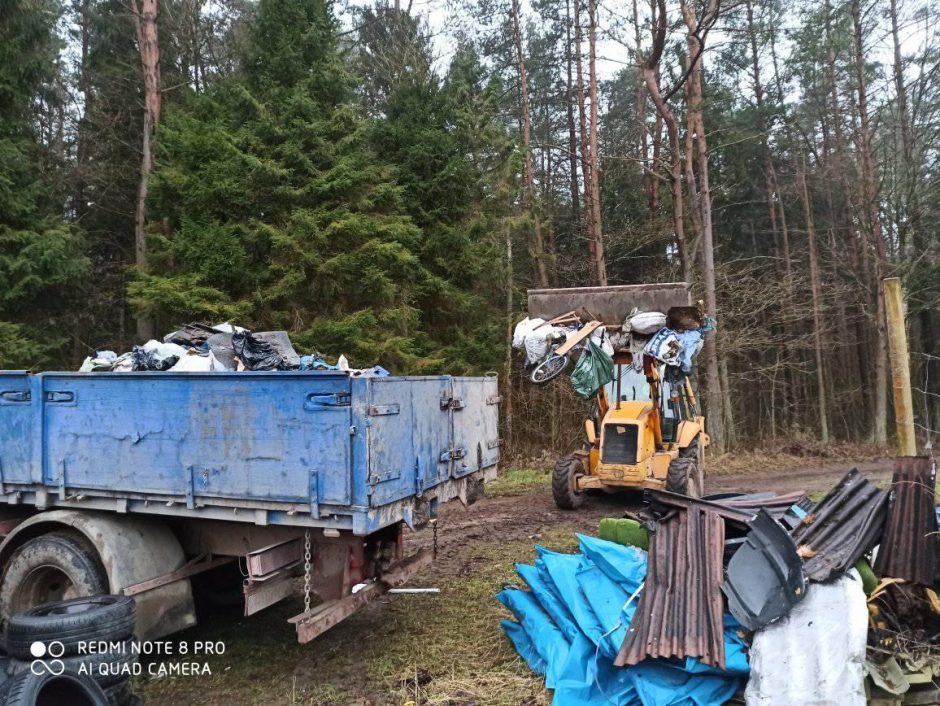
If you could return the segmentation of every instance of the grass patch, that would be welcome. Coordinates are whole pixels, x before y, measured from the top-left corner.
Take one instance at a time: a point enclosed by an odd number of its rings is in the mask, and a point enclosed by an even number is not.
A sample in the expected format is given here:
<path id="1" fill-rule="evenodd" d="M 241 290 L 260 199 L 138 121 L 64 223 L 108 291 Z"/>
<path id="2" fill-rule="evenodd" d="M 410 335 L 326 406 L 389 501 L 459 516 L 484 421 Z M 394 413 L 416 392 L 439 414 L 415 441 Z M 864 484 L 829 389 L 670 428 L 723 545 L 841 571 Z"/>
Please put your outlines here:
<path id="1" fill-rule="evenodd" d="M 884 450 L 872 445 L 834 442 L 825 445 L 815 440 L 796 438 L 783 439 L 773 442 L 766 442 L 752 450 L 739 450 L 719 455 L 706 453 L 706 465 L 709 474 L 716 476 L 745 474 L 752 471 L 769 472 L 780 472 L 809 465 L 817 465 L 853 463 L 876 461 L 884 457 Z"/>
<path id="2" fill-rule="evenodd" d="M 531 562 L 535 556 L 533 540 L 501 541 L 495 534 L 492 540 L 468 544 L 460 558 L 462 565 L 439 579 L 433 567 L 413 584 L 440 587 L 441 594 L 399 595 L 371 604 L 308 645 L 298 645 L 286 618 L 301 611 L 300 600 L 291 599 L 249 618 L 215 619 L 179 635 L 179 639 L 222 640 L 226 647 L 224 655 L 208 657 L 213 676 L 137 680 L 135 686 L 148 705 L 217 704 L 284 704 L 310 706 L 336 706 L 368 702 L 374 706 L 416 702 L 423 705 L 546 706 L 551 701 L 541 679 L 530 672 L 499 628 L 499 620 L 510 615 L 493 597 L 505 584 L 520 583 L 514 568 L 515 562 Z M 545 529 L 537 542 L 558 551 L 576 551 L 575 524 L 558 524 Z"/>
<path id="3" fill-rule="evenodd" d="M 486 485 L 486 496 L 493 497 L 517 495 L 526 493 L 536 488 L 549 487 L 551 482 L 551 472 L 543 469 L 521 468 L 511 468 Z"/>

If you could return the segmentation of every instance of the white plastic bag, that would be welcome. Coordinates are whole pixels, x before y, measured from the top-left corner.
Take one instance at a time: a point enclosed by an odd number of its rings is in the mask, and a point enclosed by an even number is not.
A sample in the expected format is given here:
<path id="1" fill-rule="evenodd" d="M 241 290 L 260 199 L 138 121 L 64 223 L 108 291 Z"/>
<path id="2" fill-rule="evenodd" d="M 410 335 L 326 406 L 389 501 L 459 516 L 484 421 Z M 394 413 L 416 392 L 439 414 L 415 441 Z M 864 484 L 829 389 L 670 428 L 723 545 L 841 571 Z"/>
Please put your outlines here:
<path id="1" fill-rule="evenodd" d="M 209 351 L 208 355 L 201 355 L 192 350 L 183 355 L 179 360 L 168 372 L 221 372 L 227 370 L 215 357 L 213 353 Z"/>
<path id="2" fill-rule="evenodd" d="M 186 355 L 187 349 L 179 345 L 172 343 L 165 343 L 152 339 L 142 346 L 143 350 L 153 353 L 154 358 L 158 361 L 162 361 L 172 357 L 180 359 Z"/>
<path id="3" fill-rule="evenodd" d="M 545 323 L 544 319 L 538 318 L 531 319 L 527 317 L 516 324 L 513 335 L 512 348 L 518 350 L 522 350 L 525 346 L 526 339 L 533 331 L 537 327 Z"/>
<path id="4" fill-rule="evenodd" d="M 614 352 L 614 347 L 606 330 L 606 327 L 600 326 L 593 331 L 589 336 L 590 339 L 608 355 L 613 356 Z"/>

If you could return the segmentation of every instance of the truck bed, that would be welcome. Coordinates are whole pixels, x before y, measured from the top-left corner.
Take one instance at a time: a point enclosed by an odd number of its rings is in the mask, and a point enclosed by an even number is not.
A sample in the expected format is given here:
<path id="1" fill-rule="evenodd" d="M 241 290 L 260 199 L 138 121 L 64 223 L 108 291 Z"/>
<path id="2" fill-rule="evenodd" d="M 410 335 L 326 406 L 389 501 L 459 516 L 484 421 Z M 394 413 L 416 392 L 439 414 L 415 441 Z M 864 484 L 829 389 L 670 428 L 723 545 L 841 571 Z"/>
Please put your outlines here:
<path id="1" fill-rule="evenodd" d="M 500 457 L 497 378 L 440 377 L 352 377 L 336 372 L 137 373 L 41 373 L 0 371 L 0 501 L 43 509 L 65 507 L 348 530 L 362 536 L 403 520 L 410 523 L 431 504 L 465 494 L 472 483 L 494 474 Z"/>

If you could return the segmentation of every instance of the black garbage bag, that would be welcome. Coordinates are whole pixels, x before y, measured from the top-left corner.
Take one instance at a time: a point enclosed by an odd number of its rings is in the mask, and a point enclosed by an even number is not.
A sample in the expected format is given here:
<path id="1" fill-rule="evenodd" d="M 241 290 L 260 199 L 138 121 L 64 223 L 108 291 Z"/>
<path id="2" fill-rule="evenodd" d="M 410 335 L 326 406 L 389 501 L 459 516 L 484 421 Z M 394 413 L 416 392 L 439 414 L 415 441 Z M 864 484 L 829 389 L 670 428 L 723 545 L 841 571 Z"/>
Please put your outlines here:
<path id="1" fill-rule="evenodd" d="M 206 343 L 218 362 L 227 370 L 235 370 L 237 366 L 235 360 L 236 356 L 233 345 L 233 333 L 216 333 L 208 338 Z"/>
<path id="2" fill-rule="evenodd" d="M 212 327 L 199 323 L 191 323 L 183 326 L 178 330 L 168 334 L 163 339 L 163 343 L 173 343 L 187 348 L 194 347 L 199 347 L 206 343 L 207 339 L 217 332 Z"/>
<path id="3" fill-rule="evenodd" d="M 165 357 L 161 357 L 157 355 L 156 351 L 149 351 L 140 346 L 134 346 L 132 353 L 132 370 L 148 372 L 157 371 L 166 371 L 173 367 L 179 361 L 179 356 L 173 355 Z"/>
<path id="4" fill-rule="evenodd" d="M 253 334 L 247 331 L 232 334 L 232 346 L 236 355 L 249 370 L 259 371 L 298 369 L 299 365 L 299 358 L 287 338 L 286 346 L 276 338 L 272 339 L 272 335 L 268 333 Z M 282 337 L 286 339 L 286 332 Z"/>

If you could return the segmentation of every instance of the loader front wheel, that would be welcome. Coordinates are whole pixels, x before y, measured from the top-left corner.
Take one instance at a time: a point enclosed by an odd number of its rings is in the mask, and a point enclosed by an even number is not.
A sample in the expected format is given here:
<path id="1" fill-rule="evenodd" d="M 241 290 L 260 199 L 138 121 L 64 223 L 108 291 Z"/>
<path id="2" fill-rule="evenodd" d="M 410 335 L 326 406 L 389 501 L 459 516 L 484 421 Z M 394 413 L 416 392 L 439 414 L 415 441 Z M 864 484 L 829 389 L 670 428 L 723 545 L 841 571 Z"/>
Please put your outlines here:
<path id="1" fill-rule="evenodd" d="M 704 473 L 702 463 L 702 455 L 700 451 L 700 438 L 696 437 L 690 445 L 680 450 L 679 454 L 669 465 L 666 485 L 668 491 L 700 499 L 704 494 Z"/>
<path id="2" fill-rule="evenodd" d="M 566 510 L 573 510 L 579 508 L 583 502 L 584 498 L 583 494 L 577 491 L 576 478 L 585 474 L 584 464 L 581 457 L 574 455 L 569 455 L 558 460 L 553 471 L 552 484 L 552 490 L 555 503 L 558 508 Z"/>

